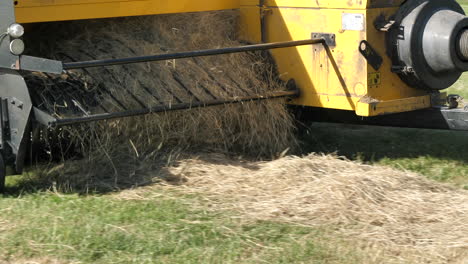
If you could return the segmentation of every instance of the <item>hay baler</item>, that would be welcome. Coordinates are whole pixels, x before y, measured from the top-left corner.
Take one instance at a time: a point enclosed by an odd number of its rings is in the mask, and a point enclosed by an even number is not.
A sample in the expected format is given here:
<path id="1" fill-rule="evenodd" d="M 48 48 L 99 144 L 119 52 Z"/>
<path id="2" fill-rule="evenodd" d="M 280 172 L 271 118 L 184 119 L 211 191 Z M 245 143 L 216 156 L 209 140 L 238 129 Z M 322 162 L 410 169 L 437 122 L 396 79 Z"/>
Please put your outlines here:
<path id="1" fill-rule="evenodd" d="M 460 5 L 454 0 L 229 0 L 176 1 L 156 0 L 0 0 L 0 78 L 0 190 L 3 186 L 6 166 L 12 166 L 15 173 L 22 173 L 26 149 L 31 139 L 31 126 L 37 124 L 53 127 L 149 114 L 159 112 L 284 97 L 301 118 L 319 120 L 411 127 L 468 130 L 468 109 L 464 109 L 459 96 L 453 95 L 448 96 L 440 92 L 455 83 L 468 68 L 468 19 Z M 85 108 L 75 117 L 61 118 L 43 111 L 33 104 L 31 92 L 21 74 L 28 71 L 59 74 L 69 70 L 168 60 L 254 51 L 270 50 L 282 79 L 290 84 L 290 90 L 232 98 L 215 98 L 209 101 L 195 101 L 146 106 L 141 108 L 95 114 Z M 241 46 L 124 58 L 112 58 L 100 60 L 63 62 L 24 54 L 25 44 L 22 39 L 24 32 L 22 24 L 103 18 L 224 10 L 239 9 L 240 17 L 239 38 L 249 44 Z M 49 35 L 55 32 L 42 32 Z"/>

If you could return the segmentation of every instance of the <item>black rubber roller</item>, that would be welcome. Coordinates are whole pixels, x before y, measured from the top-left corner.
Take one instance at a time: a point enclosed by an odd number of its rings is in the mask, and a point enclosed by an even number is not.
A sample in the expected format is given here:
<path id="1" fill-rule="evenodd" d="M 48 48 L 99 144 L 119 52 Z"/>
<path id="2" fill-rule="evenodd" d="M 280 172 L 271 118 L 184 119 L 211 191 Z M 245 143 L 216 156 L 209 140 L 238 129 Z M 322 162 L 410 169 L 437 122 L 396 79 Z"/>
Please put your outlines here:
<path id="1" fill-rule="evenodd" d="M 399 76 L 407 83 L 412 86 L 424 89 L 437 90 L 448 88 L 458 80 L 463 72 L 468 71 L 468 19 L 460 5 L 455 0 L 409 0 L 402 5 L 395 18 L 396 22 L 389 34 L 390 53 L 395 69 L 400 69 Z"/>

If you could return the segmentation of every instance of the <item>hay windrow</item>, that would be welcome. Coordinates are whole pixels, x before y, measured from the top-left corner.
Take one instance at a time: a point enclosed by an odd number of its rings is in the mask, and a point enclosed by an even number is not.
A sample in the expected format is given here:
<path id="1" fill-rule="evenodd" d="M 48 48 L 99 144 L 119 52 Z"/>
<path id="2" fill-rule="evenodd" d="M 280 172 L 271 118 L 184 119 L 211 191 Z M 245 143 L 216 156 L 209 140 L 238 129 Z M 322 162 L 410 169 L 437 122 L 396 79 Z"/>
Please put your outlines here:
<path id="1" fill-rule="evenodd" d="M 63 161 L 60 168 L 50 168 L 41 177 L 53 179 L 76 188 L 99 188 L 96 180 L 109 177 L 112 181 L 98 181 L 110 186 L 127 181 L 129 177 L 158 166 L 181 150 L 190 152 L 211 149 L 224 152 L 234 152 L 248 155 L 270 157 L 294 145 L 293 123 L 282 100 L 273 100 L 157 114 L 147 116 L 69 127 L 59 131 L 39 131 L 36 136 L 45 140 L 49 153 L 79 153 L 82 161 Z M 138 109 L 144 106 L 167 105 L 198 100 L 202 101 L 217 98 L 233 98 L 287 89 L 279 79 L 266 53 L 249 53 L 120 66 L 94 68 L 72 71 L 60 76 L 35 73 L 26 76 L 37 106 L 59 117 L 82 115 L 88 112 L 99 113 Z M 37 43 L 30 49 L 29 54 L 67 61 L 76 61 L 167 53 L 179 51 L 242 45 L 236 39 L 237 11 L 225 11 L 190 14 L 183 14 L 55 23 L 38 26 L 28 43 Z M 78 179 L 66 179 L 78 171 L 80 175 Z M 54 34 L 44 34 L 40 32 L 54 32 Z M 74 156 L 66 154 L 66 159 Z"/>
<path id="2" fill-rule="evenodd" d="M 242 160 L 234 160 L 223 155 L 210 154 L 194 158 L 182 160 L 175 166 L 169 166 L 157 174 L 157 178 L 161 178 L 185 192 L 201 194 L 205 202 L 216 210 L 238 211 L 244 219 L 281 221 L 321 227 L 332 227 L 340 237 L 344 235 L 362 247 L 369 250 L 378 263 L 465 263 L 468 259 L 468 192 L 428 180 L 422 176 L 385 167 L 365 165 L 340 159 L 333 156 L 321 156 L 313 154 L 302 158 L 291 156 L 268 162 L 249 162 Z"/>

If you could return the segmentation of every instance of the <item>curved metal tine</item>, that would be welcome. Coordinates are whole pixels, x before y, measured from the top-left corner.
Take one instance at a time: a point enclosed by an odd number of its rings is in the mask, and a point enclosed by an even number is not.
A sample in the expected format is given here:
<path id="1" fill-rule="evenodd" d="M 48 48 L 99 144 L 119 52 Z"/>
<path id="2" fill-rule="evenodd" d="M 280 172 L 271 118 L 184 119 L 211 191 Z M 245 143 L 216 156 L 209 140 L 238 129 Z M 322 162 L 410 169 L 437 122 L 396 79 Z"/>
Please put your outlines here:
<path id="1" fill-rule="evenodd" d="M 172 91 L 173 90 L 167 89 L 163 89 L 172 96 L 173 96 L 173 98 L 177 100 L 179 103 L 183 103 L 183 100 Z M 162 80 L 160 80 L 163 85 L 163 87 L 169 86 Z"/>
<path id="2" fill-rule="evenodd" d="M 155 94 L 145 85 L 140 81 L 138 81 L 140 85 L 143 89 L 145 91 L 155 99 L 158 103 L 162 104 L 163 102 L 162 98 L 160 98 Z M 129 46 L 124 44 L 123 42 L 118 39 L 115 39 L 114 41 L 120 44 L 121 44 L 121 46 L 126 48 L 131 52 L 136 55 L 137 54 L 136 51 Z M 123 65 L 124 68 L 128 67 L 125 65 Z"/>
<path id="3" fill-rule="evenodd" d="M 76 97 L 72 95 L 72 97 L 71 101 L 73 102 L 74 106 L 87 115 L 91 115 L 91 111 L 87 110 L 86 109 L 83 105 L 84 104 L 80 103 Z M 50 73 L 44 73 L 48 78 L 53 79 Z M 101 104 L 97 105 L 101 108 L 106 112 L 108 112 Z M 57 101 L 57 98 L 55 97 L 55 93 L 50 92 L 52 95 L 53 93 L 54 100 Z M 73 83 L 67 82 L 67 83 L 75 88 L 75 86 Z M 63 99 L 64 101 L 63 95 L 60 95 Z M 77 90 L 79 93 L 79 90 L 78 89 L 74 89 Z M 69 92 L 68 94 L 70 94 Z"/>
<path id="4" fill-rule="evenodd" d="M 173 77 L 176 82 L 186 91 L 191 95 L 191 97 L 195 98 L 196 99 L 195 101 L 201 102 L 204 101 L 195 94 L 188 88 L 187 88 L 183 82 L 179 77 L 177 72 L 173 72 Z"/>
<path id="5" fill-rule="evenodd" d="M 137 53 L 136 51 L 129 46 L 124 44 L 124 43 L 119 40 L 116 40 L 116 42 L 117 42 L 127 49 L 132 53 L 136 55 Z M 141 84 L 141 81 L 140 84 L 145 91 L 147 92 L 155 98 L 157 99 L 157 101 L 162 103 L 162 100 L 154 95 L 150 90 L 149 88 Z M 207 88 L 201 84 L 200 83 L 201 88 L 214 99 L 217 99 L 217 97 Z M 175 80 L 180 84 L 186 89 L 188 90 L 185 86 L 180 83 L 181 80 Z M 165 91 L 166 91 L 172 95 L 175 96 L 171 91 L 165 89 Z M 196 58 L 192 58 L 193 60 L 198 59 Z M 181 102 L 182 102 L 182 100 L 178 100 Z M 122 66 L 126 67 L 125 65 Z"/>
<path id="6" fill-rule="evenodd" d="M 99 88 L 106 92 L 107 95 L 110 96 L 111 99 L 115 101 L 120 108 L 125 111 L 129 109 L 113 95 L 106 87 L 101 85 Z M 61 53 L 59 53 L 63 56 L 67 57 L 73 61 L 75 59 L 67 54 Z M 84 69 L 80 69 L 84 72 L 91 76 L 93 75 L 88 71 L 90 70 Z M 104 110 L 107 112 L 110 112 L 108 111 Z"/>
<path id="7" fill-rule="evenodd" d="M 228 91 L 228 89 L 218 81 L 214 77 L 211 72 L 204 70 L 206 71 L 204 71 L 211 80 L 216 83 L 216 85 L 222 89 L 228 96 L 232 96 L 232 93 Z M 202 58 L 192 58 L 196 61 L 194 62 L 200 63 L 201 59 Z M 201 63 L 203 63 L 202 61 Z"/>
<path id="8" fill-rule="evenodd" d="M 114 73 L 111 72 L 108 68 L 104 67 L 103 66 L 103 70 L 115 80 L 115 81 L 121 85 L 122 89 L 128 93 L 134 101 L 138 103 L 141 107 L 147 108 L 148 106 L 144 103 L 124 85 L 115 77 Z M 85 51 L 81 50 L 79 51 L 91 57 L 90 54 Z"/>

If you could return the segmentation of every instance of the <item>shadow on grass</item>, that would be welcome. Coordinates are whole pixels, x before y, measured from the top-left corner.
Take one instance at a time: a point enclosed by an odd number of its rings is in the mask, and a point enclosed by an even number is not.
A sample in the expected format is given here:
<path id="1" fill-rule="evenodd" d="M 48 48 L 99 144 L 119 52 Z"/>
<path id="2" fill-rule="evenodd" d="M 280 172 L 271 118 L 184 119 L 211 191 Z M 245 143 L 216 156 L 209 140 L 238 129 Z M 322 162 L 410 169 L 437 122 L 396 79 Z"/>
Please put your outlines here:
<path id="1" fill-rule="evenodd" d="M 452 131 L 417 129 L 396 128 L 324 123 L 316 123 L 308 127 L 308 132 L 302 135 L 302 154 L 314 153 L 334 154 L 345 157 L 351 160 L 356 160 L 367 163 L 390 166 L 400 169 L 416 172 L 434 180 L 450 183 L 468 189 L 468 156 L 465 151 L 468 147 L 468 131 Z"/>
<path id="2" fill-rule="evenodd" d="M 79 170 L 63 169 L 63 163 L 51 163 L 47 164 L 53 168 L 48 171 L 43 168 L 35 169 L 31 167 L 27 168 L 27 172 L 21 175 L 7 176 L 4 196 L 11 197 L 16 197 L 28 194 L 47 192 L 54 192 L 67 194 L 90 195 L 97 195 L 104 194 L 151 185 L 156 182 L 152 179 L 158 175 L 149 174 L 148 171 L 138 170 L 129 175 L 116 175 L 112 173 L 106 174 L 90 174 Z M 49 171 L 56 170 L 60 170 L 62 167 L 63 172 L 58 173 Z"/>
<path id="3" fill-rule="evenodd" d="M 468 156 L 465 151 L 468 147 L 468 132 L 463 132 L 432 130 L 395 128 L 323 123 L 316 123 L 310 126 L 307 133 L 303 133 L 300 137 L 303 142 L 301 152 L 295 154 L 322 153 L 343 156 L 351 160 L 359 160 L 367 163 L 388 165 L 417 172 L 439 181 L 452 182 L 464 186 L 468 186 Z M 98 179 L 89 179 L 94 182 L 83 181 L 77 176 L 71 176 L 71 187 L 67 189 L 60 186 L 60 182 L 69 179 L 43 179 L 33 174 L 7 177 L 7 186 L 5 195 L 14 197 L 29 193 L 33 193 L 58 190 L 65 193 L 92 194 L 101 194 L 150 185 L 155 183 L 154 179 L 161 179 L 170 183 L 175 179 L 165 179 L 157 167 L 150 173 L 137 173 L 129 178 L 121 178 L 117 180 L 112 176 L 107 177 L 103 176 Z M 217 163 L 221 162 L 225 163 L 226 159 L 217 159 L 216 154 L 205 156 L 207 162 Z M 234 158 L 231 165 L 252 166 Z"/>
<path id="4" fill-rule="evenodd" d="M 158 159 L 159 163 L 153 162 L 148 163 L 135 161 L 128 161 L 128 163 L 136 169 L 124 171 L 120 175 L 107 175 L 102 173 L 98 175 L 82 173 L 79 169 L 73 170 L 67 169 L 63 169 L 63 163 L 49 163 L 50 169 L 48 172 L 41 168 L 36 170 L 29 168 L 29 172 L 19 175 L 7 177 L 7 184 L 4 196 L 16 197 L 27 194 L 46 192 L 57 192 L 69 194 L 90 195 L 97 195 L 104 194 L 162 183 L 176 186 L 184 183 L 187 179 L 168 173 L 167 166 L 178 166 L 180 160 L 196 158 L 202 163 L 211 164 L 220 164 L 246 168 L 250 170 L 257 170 L 261 167 L 250 161 L 257 161 L 252 157 L 241 157 L 227 153 L 212 150 L 214 151 L 196 152 L 184 152 L 172 161 L 162 162 Z M 50 173 L 51 170 L 55 171 L 59 170 L 66 171 L 66 173 Z"/>
<path id="5" fill-rule="evenodd" d="M 468 162 L 468 156 L 465 150 L 468 149 L 468 132 L 460 131 L 451 131 L 397 128 L 339 124 L 321 123 L 317 123 L 309 126 L 309 131 L 301 136 L 303 143 L 303 149 L 304 153 L 316 152 L 321 153 L 336 153 L 341 156 L 344 156 L 350 159 L 356 159 L 368 162 L 373 162 L 378 161 L 384 158 L 394 159 L 401 158 L 417 158 L 423 156 L 464 162 Z"/>

